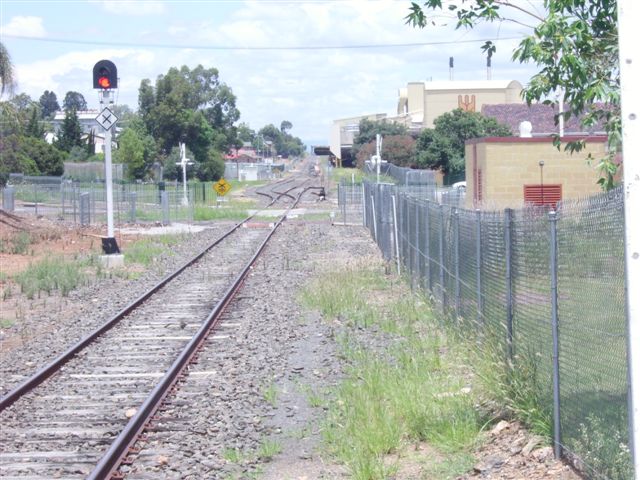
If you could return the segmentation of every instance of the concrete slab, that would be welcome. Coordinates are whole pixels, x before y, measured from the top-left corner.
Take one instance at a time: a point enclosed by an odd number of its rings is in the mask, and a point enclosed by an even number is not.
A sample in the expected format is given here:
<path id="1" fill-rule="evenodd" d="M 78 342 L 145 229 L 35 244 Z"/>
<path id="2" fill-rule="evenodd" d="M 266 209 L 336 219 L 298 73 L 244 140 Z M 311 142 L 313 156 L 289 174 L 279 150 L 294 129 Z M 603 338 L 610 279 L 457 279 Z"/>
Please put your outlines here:
<path id="1" fill-rule="evenodd" d="M 133 228 L 122 228 L 118 230 L 118 232 L 125 235 L 129 234 L 144 235 L 161 235 L 166 234 L 189 233 L 197 233 L 213 227 L 202 225 L 195 225 L 179 223 L 173 223 L 169 225 Z"/>
<path id="2" fill-rule="evenodd" d="M 124 266 L 124 254 L 112 254 L 108 255 L 100 255 L 100 261 L 104 268 L 108 269 L 119 268 Z"/>

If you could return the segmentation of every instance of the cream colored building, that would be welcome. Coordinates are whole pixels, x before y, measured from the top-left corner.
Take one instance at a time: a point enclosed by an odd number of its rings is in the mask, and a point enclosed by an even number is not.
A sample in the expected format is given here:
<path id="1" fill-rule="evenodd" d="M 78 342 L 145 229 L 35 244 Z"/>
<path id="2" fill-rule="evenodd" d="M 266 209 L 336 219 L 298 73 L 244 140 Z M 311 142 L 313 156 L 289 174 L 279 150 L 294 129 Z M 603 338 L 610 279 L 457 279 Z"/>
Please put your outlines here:
<path id="1" fill-rule="evenodd" d="M 400 89 L 397 108 L 397 116 L 389 119 L 405 124 L 410 129 L 433 128 L 435 119 L 443 114 L 458 108 L 468 111 L 480 112 L 483 105 L 499 104 L 522 103 L 521 93 L 523 88 L 519 82 L 514 80 L 485 80 L 481 81 L 455 81 L 411 82 L 404 88 Z"/>
<path id="2" fill-rule="evenodd" d="M 347 163 L 353 146 L 353 141 L 359 130 L 359 124 L 361 120 L 365 119 L 373 121 L 379 121 L 385 119 L 387 115 L 383 113 L 377 114 L 364 115 L 334 120 L 331 128 L 329 145 L 331 153 L 336 157 L 338 166 L 342 166 L 343 160 Z M 343 165 L 347 167 L 352 165 Z"/>
<path id="3" fill-rule="evenodd" d="M 597 160 L 605 155 L 607 137 L 603 136 L 585 137 L 586 145 L 583 151 L 571 154 L 563 150 L 568 140 L 576 141 L 576 137 L 564 138 L 560 150 L 553 145 L 553 139 L 549 137 L 522 138 L 518 137 L 490 137 L 466 141 L 465 152 L 466 190 L 466 207 L 488 209 L 519 208 L 528 203 L 540 205 L 555 205 L 556 201 L 579 198 L 592 195 L 601 191 L 600 186 L 596 183 L 600 175 L 593 165 L 587 163 L 587 155 L 592 154 Z"/>
<path id="4" fill-rule="evenodd" d="M 384 114 L 364 115 L 336 120 L 332 123 L 330 138 L 330 145 L 331 153 L 336 156 L 338 165 L 343 160 L 349 161 L 353 140 L 358 131 L 359 122 L 363 119 L 367 119 L 376 121 L 383 120 L 401 123 L 411 130 L 420 130 L 424 128 L 432 128 L 435 119 L 445 113 L 460 108 L 467 111 L 480 112 L 483 105 L 500 104 L 523 103 L 521 96 L 522 86 L 517 80 L 484 80 L 480 81 L 449 81 L 415 82 L 408 83 L 406 88 L 400 88 L 396 116 L 388 116 Z"/>

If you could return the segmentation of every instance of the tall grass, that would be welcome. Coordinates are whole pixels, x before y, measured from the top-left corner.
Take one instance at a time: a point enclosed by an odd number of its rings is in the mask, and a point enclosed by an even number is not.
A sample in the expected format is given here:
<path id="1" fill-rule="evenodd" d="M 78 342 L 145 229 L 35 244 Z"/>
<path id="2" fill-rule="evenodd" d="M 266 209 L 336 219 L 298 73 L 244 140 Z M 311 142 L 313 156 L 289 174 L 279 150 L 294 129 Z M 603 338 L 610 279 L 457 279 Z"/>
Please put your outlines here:
<path id="1" fill-rule="evenodd" d="M 125 262 L 130 263 L 136 263 L 147 267 L 151 265 L 157 258 L 171 250 L 171 246 L 178 244 L 185 238 L 181 235 L 159 235 L 138 240 L 130 244 L 124 250 Z"/>
<path id="2" fill-rule="evenodd" d="M 425 442 L 455 460 L 452 475 L 462 473 L 470 467 L 471 457 L 468 452 L 475 443 L 483 421 L 482 415 L 475 409 L 475 400 L 460 373 L 460 359 L 453 356 L 455 349 L 449 348 L 447 337 L 436 329 L 431 311 L 425 303 L 382 274 L 382 268 L 356 266 L 350 269 L 334 272 L 309 284 L 302 294 L 302 302 L 321 311 L 327 319 L 340 319 L 348 327 L 340 338 L 341 352 L 347 363 L 345 380 L 333 391 L 323 433 L 326 447 L 349 468 L 353 478 L 366 480 L 390 478 L 398 467 L 389 458 L 410 444 Z M 375 326 L 368 335 L 384 335 L 383 348 L 375 348 L 358 340 L 358 330 Z"/>
<path id="3" fill-rule="evenodd" d="M 54 291 L 59 291 L 63 296 L 67 296 L 70 291 L 86 281 L 86 276 L 82 269 L 81 263 L 77 261 L 69 261 L 62 258 L 46 258 L 36 263 L 32 264 L 24 271 L 14 276 L 14 279 L 21 289 L 21 292 L 31 299 L 41 292 L 45 292 L 50 294 Z"/>

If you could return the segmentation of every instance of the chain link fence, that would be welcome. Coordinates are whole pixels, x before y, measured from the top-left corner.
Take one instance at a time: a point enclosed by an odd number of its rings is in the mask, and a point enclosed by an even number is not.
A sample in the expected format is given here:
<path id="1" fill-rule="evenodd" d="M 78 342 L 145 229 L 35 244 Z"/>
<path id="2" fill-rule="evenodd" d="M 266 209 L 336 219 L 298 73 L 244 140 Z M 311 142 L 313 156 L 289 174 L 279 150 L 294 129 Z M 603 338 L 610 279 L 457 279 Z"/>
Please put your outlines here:
<path id="1" fill-rule="evenodd" d="M 84 183 L 65 180 L 56 177 L 38 178 L 34 181 L 26 177 L 2 188 L 3 209 L 21 214 L 40 216 L 85 225 L 106 223 L 106 184 L 99 182 Z M 216 202 L 217 197 L 210 183 L 192 183 L 188 184 L 186 203 L 182 185 L 174 184 L 155 184 L 117 183 L 113 185 L 113 200 L 114 222 L 119 224 L 131 223 L 160 222 L 164 224 L 182 221 L 193 221 L 196 204 L 212 205 Z"/>
<path id="2" fill-rule="evenodd" d="M 627 342 L 624 297 L 624 226 L 622 190 L 618 189 L 583 200 L 561 202 L 555 213 L 542 208 L 496 211 L 471 211 L 439 203 L 432 197 L 404 185 L 365 182 L 360 188 L 364 211 L 361 217 L 386 258 L 406 274 L 415 287 L 424 289 L 435 301 L 446 320 L 459 331 L 473 338 L 480 349 L 493 348 L 498 354 L 506 378 L 524 381 L 518 394 L 529 394 L 540 417 L 547 419 L 554 439 L 555 453 L 569 459 L 591 478 L 623 480 L 634 478 L 629 449 L 629 411 L 627 403 Z"/>

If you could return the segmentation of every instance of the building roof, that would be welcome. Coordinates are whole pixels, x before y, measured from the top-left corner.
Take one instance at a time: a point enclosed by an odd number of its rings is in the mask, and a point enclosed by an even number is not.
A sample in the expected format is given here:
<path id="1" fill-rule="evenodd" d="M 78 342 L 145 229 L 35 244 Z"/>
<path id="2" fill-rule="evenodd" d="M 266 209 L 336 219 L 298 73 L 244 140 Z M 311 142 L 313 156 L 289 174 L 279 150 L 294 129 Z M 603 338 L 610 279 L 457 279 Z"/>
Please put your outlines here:
<path id="1" fill-rule="evenodd" d="M 484 90 L 505 89 L 509 88 L 522 89 L 522 85 L 517 80 L 484 80 L 462 81 L 455 81 L 432 81 L 422 82 L 426 91 L 445 90 Z"/>
<path id="2" fill-rule="evenodd" d="M 494 118 L 500 123 L 508 125 L 513 135 L 519 135 L 519 124 L 524 121 L 529 121 L 532 126 L 532 135 L 550 135 L 558 132 L 559 128 L 555 121 L 554 116 L 558 113 L 557 105 L 534 104 L 530 105 L 524 104 L 500 104 L 488 105 L 484 104 L 481 109 L 481 113 L 485 116 Z M 602 125 L 598 124 L 586 131 L 580 124 L 580 119 L 572 115 L 565 123 L 564 127 L 565 135 L 570 135 L 603 133 L 604 129 Z"/>

